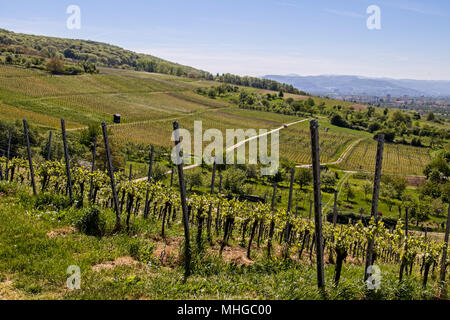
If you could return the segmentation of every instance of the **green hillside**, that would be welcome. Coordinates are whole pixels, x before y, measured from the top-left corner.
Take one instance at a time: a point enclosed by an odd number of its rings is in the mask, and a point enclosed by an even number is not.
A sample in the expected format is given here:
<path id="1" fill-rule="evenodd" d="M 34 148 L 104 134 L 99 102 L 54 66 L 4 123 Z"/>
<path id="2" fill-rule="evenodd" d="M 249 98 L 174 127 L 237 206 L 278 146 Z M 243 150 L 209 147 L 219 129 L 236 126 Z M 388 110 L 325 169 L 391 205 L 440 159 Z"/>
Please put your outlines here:
<path id="1" fill-rule="evenodd" d="M 73 63 L 85 62 L 94 64 L 98 66 L 128 69 L 136 69 L 143 68 L 149 61 L 153 62 L 153 71 L 163 73 L 169 73 L 194 77 L 205 77 L 209 75 L 208 72 L 164 60 L 154 56 L 146 54 L 141 54 L 126 50 L 117 46 L 99 42 L 73 39 L 66 39 L 16 33 L 4 29 L 0 29 L 0 51 L 2 60 L 11 55 L 17 64 L 26 64 L 28 62 L 32 65 L 39 66 L 39 59 L 47 59 L 55 56 Z M 22 63 L 22 59 L 27 60 Z"/>
<path id="2" fill-rule="evenodd" d="M 73 75 L 85 73 L 96 73 L 98 67 L 105 67 L 150 72 L 173 75 L 196 79 L 214 80 L 220 82 L 262 89 L 279 90 L 290 93 L 304 93 L 290 85 L 271 80 L 245 76 L 243 77 L 227 73 L 214 76 L 208 72 L 165 60 L 151 55 L 138 53 L 105 43 L 75 39 L 68 39 L 15 33 L 11 31 L 0 29 L 0 64 L 15 65 L 35 69 L 46 70 L 54 74 L 69 74 Z"/>

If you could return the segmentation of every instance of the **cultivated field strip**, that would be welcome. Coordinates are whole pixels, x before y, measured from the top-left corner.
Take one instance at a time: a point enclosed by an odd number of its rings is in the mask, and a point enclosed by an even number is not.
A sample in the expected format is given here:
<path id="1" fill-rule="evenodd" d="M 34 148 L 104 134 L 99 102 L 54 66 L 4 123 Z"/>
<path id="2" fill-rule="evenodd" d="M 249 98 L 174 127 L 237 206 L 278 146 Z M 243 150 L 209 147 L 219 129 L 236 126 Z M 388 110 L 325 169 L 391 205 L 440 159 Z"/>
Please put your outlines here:
<path id="1" fill-rule="evenodd" d="M 428 149 L 396 144 L 390 144 L 386 143 L 384 151 L 383 172 L 388 174 L 411 175 L 423 175 L 423 166 L 431 160 Z M 349 154 L 340 166 L 347 170 L 365 171 L 372 172 L 375 167 L 375 157 L 377 144 L 375 140 L 367 139 L 360 142 Z"/>
<path id="2" fill-rule="evenodd" d="M 174 144 L 171 140 L 172 130 L 172 120 L 179 120 L 180 127 L 193 132 L 194 126 L 194 121 L 202 121 L 203 131 L 212 128 L 220 130 L 225 138 L 226 129 L 272 129 L 278 127 L 283 124 L 276 122 L 270 122 L 268 123 L 266 119 L 262 118 L 243 117 L 227 113 L 229 109 L 224 109 L 227 111 L 208 111 L 192 115 L 159 121 L 146 122 L 125 124 L 111 127 L 114 134 L 114 138 L 121 144 L 131 141 L 137 143 L 151 144 L 170 147 Z M 205 142 L 206 146 L 210 142 Z"/>
<path id="3" fill-rule="evenodd" d="M 280 133 L 280 154 L 296 164 L 311 164 L 311 144 L 310 131 L 308 127 L 303 125 L 289 127 Z M 357 136 L 338 132 L 326 132 L 322 129 L 320 133 L 320 153 L 321 163 L 330 162 L 334 160 L 337 160 L 340 154 L 349 144 L 357 139 Z"/>
<path id="4" fill-rule="evenodd" d="M 227 102 L 209 99 L 191 91 L 200 85 L 211 85 L 211 83 L 203 82 L 194 84 L 193 80 L 186 80 L 175 77 L 152 74 L 135 73 L 105 70 L 107 74 L 71 76 L 52 76 L 44 73 L 12 67 L 0 66 L 0 104 L 10 107 L 0 114 L 0 118 L 9 119 L 15 110 L 20 110 L 28 115 L 27 119 L 32 122 L 41 124 L 57 128 L 58 124 L 53 119 L 43 121 L 42 116 L 53 118 L 65 118 L 69 124 L 69 128 L 84 127 L 89 123 L 105 121 L 111 123 L 112 115 L 117 113 L 122 114 L 122 123 L 167 119 L 176 116 L 183 116 L 210 109 L 229 107 Z"/>

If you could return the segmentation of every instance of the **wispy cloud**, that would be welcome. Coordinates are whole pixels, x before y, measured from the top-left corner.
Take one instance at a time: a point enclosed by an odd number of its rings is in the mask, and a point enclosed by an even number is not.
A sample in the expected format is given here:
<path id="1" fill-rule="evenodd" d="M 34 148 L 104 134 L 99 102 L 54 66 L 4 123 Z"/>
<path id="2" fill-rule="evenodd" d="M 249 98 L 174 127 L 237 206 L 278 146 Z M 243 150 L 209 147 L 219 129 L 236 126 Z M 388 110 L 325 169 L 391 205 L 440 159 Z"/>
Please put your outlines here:
<path id="1" fill-rule="evenodd" d="M 324 11 L 335 15 L 347 17 L 358 18 L 364 18 L 364 15 L 359 13 L 348 11 L 344 11 L 332 9 L 324 9 Z"/>
<path id="2" fill-rule="evenodd" d="M 422 3 L 411 1 L 398 1 L 394 2 L 390 1 L 380 1 L 381 5 L 399 9 L 416 13 L 426 15 L 430 15 L 444 17 L 450 17 L 450 13 L 444 12 L 436 8 L 433 8 Z"/>

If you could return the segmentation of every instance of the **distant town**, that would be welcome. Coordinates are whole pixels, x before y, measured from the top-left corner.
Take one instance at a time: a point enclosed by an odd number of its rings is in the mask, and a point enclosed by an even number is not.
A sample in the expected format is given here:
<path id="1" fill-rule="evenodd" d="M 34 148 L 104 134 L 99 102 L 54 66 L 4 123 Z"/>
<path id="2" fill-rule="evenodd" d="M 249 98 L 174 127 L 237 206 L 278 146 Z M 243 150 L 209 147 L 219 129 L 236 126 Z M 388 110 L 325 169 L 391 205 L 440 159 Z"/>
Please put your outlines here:
<path id="1" fill-rule="evenodd" d="M 406 110 L 411 110 L 417 112 L 420 116 L 424 116 L 432 112 L 437 116 L 444 119 L 448 122 L 450 119 L 450 97 L 428 97 L 424 96 L 416 97 L 411 97 L 407 95 L 404 95 L 400 97 L 396 97 L 389 95 L 383 96 L 372 96 L 350 95 L 329 95 L 323 96 L 339 100 L 357 103 L 366 104 L 378 107 L 386 108 L 396 108 Z"/>

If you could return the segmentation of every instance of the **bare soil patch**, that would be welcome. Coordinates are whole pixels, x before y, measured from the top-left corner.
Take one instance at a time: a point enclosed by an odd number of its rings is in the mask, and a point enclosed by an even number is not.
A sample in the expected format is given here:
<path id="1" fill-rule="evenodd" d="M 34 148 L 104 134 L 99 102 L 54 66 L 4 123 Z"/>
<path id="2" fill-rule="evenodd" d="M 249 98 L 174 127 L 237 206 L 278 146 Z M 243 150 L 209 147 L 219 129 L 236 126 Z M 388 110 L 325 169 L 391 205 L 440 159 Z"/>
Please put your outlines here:
<path id="1" fill-rule="evenodd" d="M 50 238 L 61 237 L 65 237 L 70 234 L 72 234 L 76 232 L 75 228 L 71 227 L 66 227 L 64 228 L 63 228 L 52 230 L 47 233 L 47 236 Z"/>
<path id="2" fill-rule="evenodd" d="M 426 179 L 425 177 L 421 177 L 409 176 L 410 177 L 406 177 L 408 186 L 412 186 L 419 187 L 426 183 Z"/>
<path id="3" fill-rule="evenodd" d="M 124 256 L 126 257 L 120 257 L 113 261 L 104 262 L 93 266 L 92 269 L 93 271 L 98 272 L 104 270 L 110 270 L 115 268 L 119 266 L 135 266 L 139 264 L 139 262 L 128 256 Z"/>
<path id="4" fill-rule="evenodd" d="M 358 111 L 367 109 L 367 106 L 365 105 L 359 104 L 355 104 L 351 106 L 353 107 L 355 111 Z"/>
<path id="5" fill-rule="evenodd" d="M 238 266 L 246 265 L 251 265 L 255 262 L 247 258 L 247 254 L 246 249 L 243 248 L 238 246 L 239 247 L 225 247 L 223 251 L 222 256 L 226 262 L 229 262 L 234 263 Z"/>
<path id="6" fill-rule="evenodd" d="M 161 265 L 171 265 L 178 259 L 180 250 L 180 245 L 183 239 L 179 238 L 174 238 L 170 239 L 167 239 L 163 242 L 156 242 L 156 248 L 153 253 L 153 254 L 159 261 Z"/>
<path id="7" fill-rule="evenodd" d="M 20 291 L 15 289 L 13 285 L 13 281 L 9 279 L 0 282 L 0 300 L 21 300 L 26 299 L 25 295 L 21 292 Z"/>

